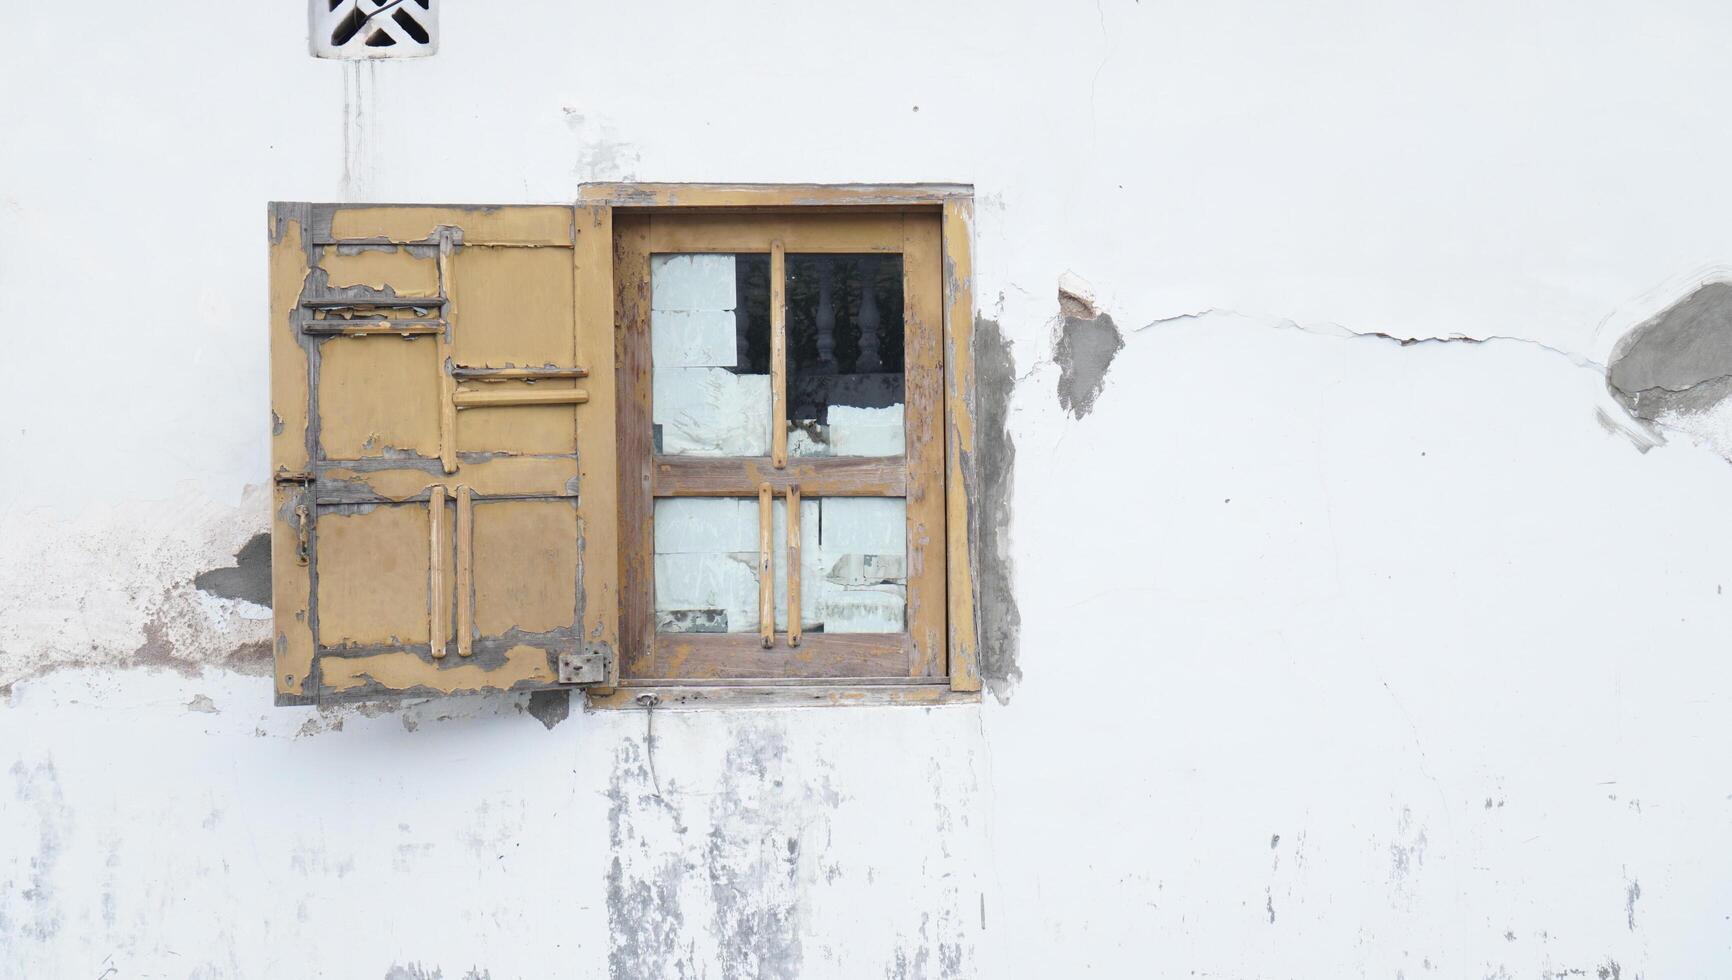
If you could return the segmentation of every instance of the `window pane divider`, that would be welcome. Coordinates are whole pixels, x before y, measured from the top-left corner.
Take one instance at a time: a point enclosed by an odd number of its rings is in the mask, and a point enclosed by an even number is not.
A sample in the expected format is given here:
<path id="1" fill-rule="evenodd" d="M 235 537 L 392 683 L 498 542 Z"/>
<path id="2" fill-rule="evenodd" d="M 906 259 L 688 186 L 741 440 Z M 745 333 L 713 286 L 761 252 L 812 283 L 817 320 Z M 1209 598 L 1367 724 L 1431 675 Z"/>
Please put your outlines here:
<path id="1" fill-rule="evenodd" d="M 786 260 L 784 243 L 778 238 L 771 245 L 770 283 L 772 423 L 772 464 L 777 469 L 783 469 L 787 464 L 788 424 L 787 387 L 787 354 L 786 319 L 787 309 L 785 275 Z"/>

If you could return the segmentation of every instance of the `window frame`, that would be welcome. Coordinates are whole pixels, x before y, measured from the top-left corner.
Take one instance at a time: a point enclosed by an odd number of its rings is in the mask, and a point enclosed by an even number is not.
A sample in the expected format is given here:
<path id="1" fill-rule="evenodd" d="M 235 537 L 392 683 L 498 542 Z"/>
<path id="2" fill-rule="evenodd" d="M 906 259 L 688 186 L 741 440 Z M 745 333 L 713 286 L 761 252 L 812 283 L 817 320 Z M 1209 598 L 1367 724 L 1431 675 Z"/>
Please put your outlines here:
<path id="1" fill-rule="evenodd" d="M 617 383 L 619 387 L 620 645 L 609 686 L 590 691 L 595 706 L 637 705 L 646 693 L 665 703 L 702 703 L 760 698 L 778 702 L 922 702 L 978 697 L 974 560 L 978 536 L 969 501 L 973 478 L 972 413 L 972 189 L 964 185 L 722 185 L 606 183 L 580 186 L 579 205 L 612 210 Z M 903 255 L 906 302 L 905 334 L 913 344 L 920 329 L 930 333 L 930 358 L 909 353 L 906 401 L 915 416 L 916 386 L 926 385 L 930 437 L 917 438 L 912 420 L 904 457 L 795 458 L 779 469 L 766 458 L 656 456 L 650 442 L 648 256 L 668 252 L 765 252 L 778 245 L 787 253 L 899 252 Z M 778 630 L 774 650 L 765 650 L 756 634 L 655 634 L 653 608 L 653 500 L 658 496 L 755 496 L 761 483 L 770 485 L 779 498 L 793 485 L 802 496 L 905 496 L 909 501 L 908 628 L 904 634 L 808 634 L 792 649 Z M 907 670 L 891 675 L 850 659 L 855 652 L 918 635 L 924 628 L 928 639 L 905 648 Z M 724 653 L 776 655 L 794 669 L 769 676 L 728 676 L 716 667 Z M 658 668 L 657 653 L 675 654 L 682 664 L 700 649 L 700 670 L 676 673 Z M 893 227 L 898 247 L 886 247 Z"/>

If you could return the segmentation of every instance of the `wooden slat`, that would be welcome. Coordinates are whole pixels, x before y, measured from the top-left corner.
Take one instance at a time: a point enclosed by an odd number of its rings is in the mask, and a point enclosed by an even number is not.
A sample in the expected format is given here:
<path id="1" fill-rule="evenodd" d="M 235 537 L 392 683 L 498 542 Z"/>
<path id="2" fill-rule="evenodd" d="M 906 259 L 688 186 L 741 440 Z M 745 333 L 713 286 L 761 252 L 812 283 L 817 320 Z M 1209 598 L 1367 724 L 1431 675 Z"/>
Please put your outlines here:
<path id="1" fill-rule="evenodd" d="M 788 618 L 787 642 L 790 647 L 799 647 L 802 637 L 801 588 L 802 575 L 800 515 L 801 493 L 799 486 L 790 486 L 786 492 L 786 510 L 787 586 Z"/>
<path id="2" fill-rule="evenodd" d="M 907 622 L 912 641 L 909 676 L 935 677 L 945 672 L 946 618 L 944 455 L 942 340 L 943 308 L 940 226 L 936 216 L 910 215 L 904 219 L 905 420 L 906 456 L 908 464 L 907 511 Z"/>
<path id="3" fill-rule="evenodd" d="M 774 645 L 775 625 L 773 548 L 773 490 L 766 484 L 759 488 L 759 593 L 760 637 L 763 648 L 769 648 Z"/>
<path id="4" fill-rule="evenodd" d="M 508 390 L 458 390 L 453 395 L 453 404 L 458 409 L 470 408 L 581 404 L 589 402 L 589 393 L 583 389 L 520 388 Z"/>
<path id="5" fill-rule="evenodd" d="M 786 271 L 784 245 L 778 240 L 771 243 L 770 282 L 770 307 L 771 329 L 770 355 L 772 406 L 771 416 L 772 436 L 771 460 L 774 468 L 781 469 L 786 466 L 788 433 L 787 380 Z"/>
<path id="6" fill-rule="evenodd" d="M 308 209 L 300 205 L 274 204 L 269 211 L 269 321 L 270 391 L 272 416 L 271 457 L 272 471 L 280 477 L 307 472 L 311 457 L 311 366 L 297 326 L 303 315 L 297 303 L 310 269 L 305 240 Z M 317 684 L 308 682 L 315 669 L 314 612 L 310 566 L 299 563 L 299 540 L 304 528 L 296 513 L 299 507 L 311 512 L 310 494 L 303 483 L 275 483 L 271 551 L 275 693 L 279 704 L 310 701 Z"/>
<path id="7" fill-rule="evenodd" d="M 473 578 L 474 553 L 473 530 L 473 491 L 466 485 L 460 485 L 456 492 L 457 505 L 455 526 L 456 548 L 456 632 L 458 653 L 462 658 L 473 654 L 473 632 L 475 592 Z"/>
<path id="8" fill-rule="evenodd" d="M 618 506 L 621 675 L 636 676 L 653 658 L 653 502 L 651 497 L 653 440 L 650 367 L 649 218 L 613 216 L 613 253 L 617 407 Z"/>
<path id="9" fill-rule="evenodd" d="M 619 666 L 620 555 L 619 476 L 626 458 L 617 456 L 616 343 L 612 214 L 607 207 L 576 207 L 574 218 L 574 273 L 575 363 L 592 365 L 596 375 L 586 383 L 592 399 L 575 419 L 575 443 L 578 452 L 581 532 L 582 642 L 592 649 L 610 650 L 608 687 L 617 681 Z M 574 366 L 573 377 L 586 377 L 588 370 Z"/>
<path id="10" fill-rule="evenodd" d="M 447 474 L 455 473 L 457 466 L 456 405 L 455 401 L 456 381 L 451 372 L 453 364 L 453 337 L 456 325 L 456 290 L 452 273 L 451 252 L 453 247 L 449 231 L 441 229 L 439 233 L 438 274 L 441 293 L 449 306 L 444 328 L 439 335 L 438 366 L 439 410 L 439 451 L 443 471 Z"/>
<path id="11" fill-rule="evenodd" d="M 484 382 L 518 380 L 531 381 L 550 379 L 575 379 L 588 377 L 587 369 L 575 367 L 501 368 L 456 366 L 451 373 L 461 381 L 480 381 Z M 580 333 L 584 328 L 580 322 L 577 328 Z M 611 327 L 611 323 L 603 325 Z"/>
<path id="12" fill-rule="evenodd" d="M 789 461 L 785 469 L 776 469 L 769 457 L 711 458 L 661 455 L 653 458 L 653 496 L 751 496 L 761 484 L 769 484 L 774 492 L 783 492 L 797 484 L 810 496 L 904 496 L 906 491 L 907 469 L 902 457 L 854 457 L 798 458 Z"/>
<path id="13" fill-rule="evenodd" d="M 637 680 L 661 678 L 695 680 L 726 678 L 843 678 L 906 675 L 909 645 L 904 634 L 806 634 L 800 647 L 764 647 L 759 636 L 751 633 L 707 634 L 656 633 L 651 671 L 633 677 Z"/>
<path id="14" fill-rule="evenodd" d="M 405 337 L 439 335 L 444 332 L 443 322 L 425 321 L 382 320 L 354 321 L 335 319 L 309 321 L 303 325 L 303 333 L 314 336 L 371 337 L 376 336 L 394 336 Z"/>
<path id="15" fill-rule="evenodd" d="M 431 656 L 436 659 L 446 656 L 446 641 L 450 626 L 449 591 L 446 581 L 445 559 L 446 553 L 444 528 L 445 506 L 447 495 L 446 489 L 443 485 L 431 487 L 428 512 L 430 549 L 429 572 L 429 620 Z"/>
<path id="16" fill-rule="evenodd" d="M 974 389 L 972 336 L 974 313 L 972 278 L 972 198 L 965 197 L 945 202 L 941 227 L 945 274 L 945 468 L 948 629 L 948 670 L 953 691 L 980 691 L 977 644 L 978 632 L 974 569 L 978 554 L 974 538 L 980 532 L 972 518 L 968 497 L 977 485 L 974 472 Z"/>

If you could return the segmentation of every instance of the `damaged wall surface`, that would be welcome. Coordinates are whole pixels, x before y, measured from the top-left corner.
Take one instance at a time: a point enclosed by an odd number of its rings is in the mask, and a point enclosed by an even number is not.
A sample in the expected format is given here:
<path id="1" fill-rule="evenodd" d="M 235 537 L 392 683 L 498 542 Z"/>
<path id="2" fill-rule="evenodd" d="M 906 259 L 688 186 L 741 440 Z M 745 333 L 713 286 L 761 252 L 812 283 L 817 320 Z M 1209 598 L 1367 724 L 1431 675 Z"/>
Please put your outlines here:
<path id="1" fill-rule="evenodd" d="M 177 0 L 104 9 L 13 3 L 0 12 L 0 133 L 0 405 L 0 977 L 750 978 L 1269 977 L 1659 978 L 1732 975 L 1728 764 L 1732 762 L 1732 522 L 1732 237 L 1732 134 L 1714 124 L 1732 82 L 1732 8 L 1699 0 L 1475 7 L 981 4 L 727 9 L 677 1 L 644 8 L 531 1 L 503 19 L 481 4 L 442 4 L 436 56 L 368 65 L 313 59 L 296 3 L 222 10 L 223 44 L 165 56 L 209 11 Z M 977 705 L 587 711 L 557 693 L 275 709 L 270 684 L 265 209 L 266 200 L 570 202 L 581 180 L 966 181 L 976 185 L 976 391 L 985 695 Z M 900 616 L 893 550 L 865 517 L 827 560 L 843 616 Z M 893 444 L 901 417 L 878 405 L 828 405 L 824 437 Z M 670 364 L 746 386 L 723 334 L 693 324 Z M 662 612 L 711 629 L 734 593 L 696 581 Z M 671 297 L 656 310 L 724 325 L 739 296 Z M 728 541 L 670 542 L 664 556 L 725 569 Z"/>

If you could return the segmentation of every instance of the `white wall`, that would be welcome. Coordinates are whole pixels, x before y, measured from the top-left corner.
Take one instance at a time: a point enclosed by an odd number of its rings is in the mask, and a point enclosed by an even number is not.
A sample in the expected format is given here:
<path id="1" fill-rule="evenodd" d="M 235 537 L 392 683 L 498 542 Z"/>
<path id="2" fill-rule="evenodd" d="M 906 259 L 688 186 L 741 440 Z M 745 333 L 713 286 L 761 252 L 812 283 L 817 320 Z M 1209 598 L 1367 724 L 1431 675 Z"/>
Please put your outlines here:
<path id="1" fill-rule="evenodd" d="M 1676 431 L 1659 447 L 1606 394 L 1602 367 L 1619 335 L 1732 264 L 1732 139 L 1723 123 L 1732 7 L 1713 3 L 902 4 L 448 3 L 437 57 L 361 66 L 310 59 L 298 2 L 267 4 L 7 4 L 0 13 L 0 408 L 0 977 L 1048 977 L 1705 977 L 1730 973 L 1732 617 L 1732 467 Z M 569 201 L 579 180 L 660 180 L 968 180 L 979 192 L 977 298 L 1015 344 L 1015 556 L 1023 682 L 980 707 L 657 712 L 652 773 L 641 712 L 576 714 L 547 731 L 516 698 L 474 699 L 381 709 L 275 709 L 257 663 L 268 612 L 192 587 L 266 525 L 265 201 Z M 1127 335 L 1093 412 L 1078 420 L 1058 407 L 1056 282 L 1070 271 Z M 1492 341 L 1399 345 L 1393 338 L 1460 335 Z"/>

